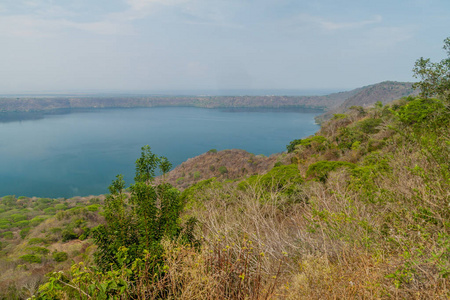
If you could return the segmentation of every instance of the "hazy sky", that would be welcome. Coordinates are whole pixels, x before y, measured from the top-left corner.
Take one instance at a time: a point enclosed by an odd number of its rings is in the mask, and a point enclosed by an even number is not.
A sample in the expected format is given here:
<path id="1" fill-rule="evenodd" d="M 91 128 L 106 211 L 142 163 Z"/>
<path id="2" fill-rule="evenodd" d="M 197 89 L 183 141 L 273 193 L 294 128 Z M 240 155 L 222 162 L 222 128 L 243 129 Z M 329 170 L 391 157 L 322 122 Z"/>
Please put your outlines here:
<path id="1" fill-rule="evenodd" d="M 386 80 L 411 81 L 414 61 L 422 56 L 440 60 L 445 54 L 442 48 L 444 38 L 450 35 L 450 0 L 444 0 L 257 0 L 7 0 L 0 0 L 0 94 L 57 91 L 141 91 L 201 89 L 219 90 L 228 89 L 349 89 Z"/>

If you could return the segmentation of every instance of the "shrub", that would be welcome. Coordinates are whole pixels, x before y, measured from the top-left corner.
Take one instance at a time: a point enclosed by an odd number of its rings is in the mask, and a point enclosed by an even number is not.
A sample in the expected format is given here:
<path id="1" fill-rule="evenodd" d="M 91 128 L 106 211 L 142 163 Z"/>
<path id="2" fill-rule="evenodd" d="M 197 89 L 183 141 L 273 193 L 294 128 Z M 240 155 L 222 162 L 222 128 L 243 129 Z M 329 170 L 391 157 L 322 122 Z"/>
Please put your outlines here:
<path id="1" fill-rule="evenodd" d="M 28 234 L 31 229 L 30 227 L 25 227 L 27 228 L 23 228 L 20 232 L 19 234 L 22 239 L 24 239 Z"/>
<path id="2" fill-rule="evenodd" d="M 199 171 L 195 171 L 193 175 L 194 175 L 194 179 L 199 179 L 201 177 L 201 173 Z"/>
<path id="3" fill-rule="evenodd" d="M 223 174 L 221 175 L 228 173 L 228 169 L 224 166 L 220 166 L 218 170 L 220 174 Z"/>
<path id="4" fill-rule="evenodd" d="M 40 244 L 42 244 L 46 242 L 43 238 L 31 238 L 28 242 L 29 245 Z"/>
<path id="5" fill-rule="evenodd" d="M 41 257 L 37 255 L 31 254 L 28 254 L 21 256 L 20 259 L 26 262 L 31 263 L 41 263 L 42 261 Z"/>
<path id="6" fill-rule="evenodd" d="M 89 211 L 93 212 L 98 211 L 99 207 L 99 205 L 95 204 L 91 205 L 90 205 L 86 207 L 88 211 Z"/>
<path id="7" fill-rule="evenodd" d="M 349 162 L 341 161 L 320 161 L 315 163 L 314 163 L 309 166 L 307 171 L 306 174 L 307 177 L 314 177 L 323 182 L 325 182 L 328 176 L 328 173 L 343 167 L 347 167 L 351 169 L 355 168 L 357 166 L 354 164 Z"/>
<path id="8" fill-rule="evenodd" d="M 40 254 L 45 255 L 49 253 L 49 250 L 47 248 L 36 246 L 31 246 L 33 247 L 28 247 L 27 250 L 32 252 L 34 254 Z"/>
<path id="9" fill-rule="evenodd" d="M 217 150 L 215 149 L 211 149 L 207 152 L 210 153 L 217 153 Z"/>
<path id="10" fill-rule="evenodd" d="M 378 118 L 369 118 L 358 122 L 356 125 L 363 133 L 368 134 L 373 134 L 378 132 L 380 130 L 376 128 L 381 124 L 382 120 Z"/>
<path id="11" fill-rule="evenodd" d="M 23 228 L 29 225 L 30 221 L 26 220 L 21 220 L 23 221 L 16 222 L 14 225 L 14 226 L 19 228 Z"/>
<path id="12" fill-rule="evenodd" d="M 62 242 L 66 242 L 70 240 L 78 239 L 78 235 L 74 233 L 74 231 L 70 229 L 67 229 L 62 231 Z"/>
<path id="13" fill-rule="evenodd" d="M 39 217 L 34 217 L 34 218 L 30 220 L 30 226 L 34 227 L 38 225 L 44 221 L 45 221 L 46 218 L 38 216 Z"/>
<path id="14" fill-rule="evenodd" d="M 1 236 L 6 239 L 13 239 L 14 235 L 12 231 L 6 231 L 2 233 Z"/>
<path id="15" fill-rule="evenodd" d="M 53 259 L 57 262 L 62 262 L 67 260 L 68 258 L 68 254 L 65 252 L 61 251 L 61 252 L 56 251 L 52 253 L 52 255 Z"/>

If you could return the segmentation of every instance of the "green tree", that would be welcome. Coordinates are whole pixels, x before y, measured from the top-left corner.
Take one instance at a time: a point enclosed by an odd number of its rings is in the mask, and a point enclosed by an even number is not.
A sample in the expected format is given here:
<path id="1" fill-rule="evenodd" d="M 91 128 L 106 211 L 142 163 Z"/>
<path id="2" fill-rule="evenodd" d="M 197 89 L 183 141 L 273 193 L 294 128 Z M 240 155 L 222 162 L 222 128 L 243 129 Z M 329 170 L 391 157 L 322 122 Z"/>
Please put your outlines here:
<path id="1" fill-rule="evenodd" d="M 444 40 L 443 48 L 447 53 L 447 57 L 439 62 L 431 62 L 429 58 L 426 59 L 422 57 L 417 60 L 413 69 L 414 77 L 421 79 L 413 86 L 420 89 L 421 96 L 425 98 L 434 97 L 440 98 L 449 104 L 450 100 L 450 36 Z"/>
<path id="2" fill-rule="evenodd" d="M 158 156 L 152 153 L 149 146 L 143 146 L 140 158 L 136 159 L 136 170 L 135 183 L 130 187 L 131 195 L 125 192 L 125 183 L 122 175 L 118 175 L 109 187 L 110 193 L 105 200 L 104 214 L 107 224 L 98 226 L 94 231 L 93 236 L 98 248 L 95 254 L 96 263 L 104 272 L 112 268 L 116 270 L 135 261 L 144 258 L 145 253 L 150 253 L 152 258 L 151 265 L 154 274 L 159 274 L 162 252 L 161 240 L 165 237 L 170 238 L 178 237 L 182 231 L 179 220 L 179 216 L 182 210 L 182 204 L 179 191 L 166 182 L 158 185 L 154 184 L 155 171 L 157 167 L 164 173 L 170 169 L 171 165 L 167 158 Z M 121 259 L 117 252 L 124 246 L 127 250 L 127 260 Z"/>

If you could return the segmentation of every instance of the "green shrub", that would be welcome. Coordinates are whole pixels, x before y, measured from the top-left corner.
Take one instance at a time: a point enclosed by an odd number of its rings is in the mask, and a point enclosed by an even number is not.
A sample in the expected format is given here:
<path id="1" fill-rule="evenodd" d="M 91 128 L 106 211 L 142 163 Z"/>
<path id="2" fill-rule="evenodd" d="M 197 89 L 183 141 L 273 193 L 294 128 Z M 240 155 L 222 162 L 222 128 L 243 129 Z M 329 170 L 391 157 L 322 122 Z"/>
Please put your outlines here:
<path id="1" fill-rule="evenodd" d="M 40 244 L 42 244 L 46 242 L 43 238 L 31 238 L 28 242 L 29 245 Z"/>
<path id="2" fill-rule="evenodd" d="M 31 246 L 33 247 L 28 247 L 27 250 L 31 252 L 33 253 L 31 254 L 39 254 L 46 255 L 50 252 L 49 251 L 47 248 L 36 246 Z"/>
<path id="3" fill-rule="evenodd" d="M 379 118 L 369 118 L 358 122 L 355 126 L 364 133 L 367 134 L 373 134 L 379 132 L 379 130 L 377 127 L 381 124 L 382 120 Z"/>
<path id="4" fill-rule="evenodd" d="M 37 255 L 31 254 L 28 254 L 21 256 L 20 259 L 26 262 L 31 263 L 41 263 L 42 261 L 41 257 Z"/>
<path id="5" fill-rule="evenodd" d="M 217 150 L 215 149 L 211 149 L 207 152 L 210 153 L 217 153 Z"/>
<path id="6" fill-rule="evenodd" d="M 1 237 L 7 239 L 13 239 L 14 235 L 12 231 L 6 231 L 2 233 L 1 232 Z"/>
<path id="7" fill-rule="evenodd" d="M 75 231 L 68 229 L 62 231 L 62 242 L 66 242 L 70 240 L 78 239 L 78 235 L 73 232 Z"/>
<path id="8" fill-rule="evenodd" d="M 185 179 L 184 177 L 180 177 L 176 179 L 176 183 L 178 184 L 183 182 Z"/>
<path id="9" fill-rule="evenodd" d="M 52 207 L 47 207 L 49 208 L 46 208 L 43 210 L 45 214 L 50 215 L 54 215 L 56 213 L 56 209 Z"/>
<path id="10" fill-rule="evenodd" d="M 354 164 L 349 162 L 341 161 L 320 161 L 315 163 L 314 163 L 309 166 L 307 171 L 306 174 L 307 177 L 313 177 L 323 182 L 325 182 L 328 176 L 328 173 L 343 167 L 347 167 L 351 169 L 355 168 L 357 166 Z"/>
<path id="11" fill-rule="evenodd" d="M 250 186 L 258 184 L 268 191 L 277 190 L 281 191 L 285 194 L 289 196 L 293 194 L 296 190 L 296 186 L 304 182 L 304 180 L 299 171 L 297 165 L 282 165 L 273 168 L 267 173 L 263 175 L 255 175 L 250 177 L 246 180 L 238 184 L 239 189 L 243 190 Z"/>
<path id="12" fill-rule="evenodd" d="M 68 254 L 65 252 L 60 251 L 62 252 L 60 252 L 56 251 L 52 253 L 52 255 L 53 259 L 57 262 L 62 262 L 67 260 L 68 258 Z"/>
<path id="13" fill-rule="evenodd" d="M 59 211 L 59 210 L 63 210 L 67 209 L 67 205 L 65 204 L 59 203 L 61 204 L 56 204 L 54 207 L 55 209 Z"/>
<path id="14" fill-rule="evenodd" d="M 25 220 L 21 220 L 23 221 L 16 222 L 14 225 L 14 227 L 23 228 L 28 226 L 30 222 L 31 221 Z"/>
<path id="15" fill-rule="evenodd" d="M 38 216 L 39 217 L 34 217 L 34 218 L 30 220 L 30 226 L 34 227 L 38 225 L 44 221 L 46 220 L 46 218 Z"/>
<path id="16" fill-rule="evenodd" d="M 216 166 L 213 165 L 209 166 L 209 170 L 212 172 L 214 172 L 216 168 L 214 167 Z"/>
<path id="17" fill-rule="evenodd" d="M 2 204 L 6 205 L 7 206 L 12 206 L 16 204 L 16 199 L 14 195 L 8 195 L 3 197 L 2 198 Z"/>
<path id="18" fill-rule="evenodd" d="M 223 174 L 221 175 L 228 173 L 228 169 L 224 166 L 220 166 L 218 170 L 220 174 Z"/>
<path id="19" fill-rule="evenodd" d="M 201 173 L 199 171 L 195 171 L 193 175 L 194 177 L 194 179 L 199 179 L 201 177 Z"/>
<path id="20" fill-rule="evenodd" d="M 91 205 L 90 205 L 86 207 L 88 211 L 89 211 L 93 212 L 98 211 L 99 207 L 99 205 L 95 204 Z"/>
<path id="21" fill-rule="evenodd" d="M 13 214 L 9 216 L 10 221 L 14 223 L 24 220 L 28 219 L 26 215 L 18 214 Z"/>
<path id="22" fill-rule="evenodd" d="M 22 239 L 24 239 L 28 234 L 31 229 L 30 227 L 25 227 L 27 228 L 23 228 L 20 232 L 19 234 Z"/>
<path id="23" fill-rule="evenodd" d="M 435 99 L 426 99 L 416 98 L 411 100 L 405 105 L 400 107 L 395 114 L 399 120 L 405 124 L 410 125 L 419 125 L 426 121 L 431 119 L 436 116 L 441 115 L 445 112 L 445 107 L 443 103 L 439 100 Z"/>

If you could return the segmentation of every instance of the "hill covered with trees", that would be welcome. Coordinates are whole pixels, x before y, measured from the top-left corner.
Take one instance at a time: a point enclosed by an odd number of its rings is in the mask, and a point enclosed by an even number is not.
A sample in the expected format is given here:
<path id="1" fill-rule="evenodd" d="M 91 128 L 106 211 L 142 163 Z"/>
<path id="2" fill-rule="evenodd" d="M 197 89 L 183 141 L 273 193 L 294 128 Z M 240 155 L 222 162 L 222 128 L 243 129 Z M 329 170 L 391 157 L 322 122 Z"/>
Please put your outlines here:
<path id="1" fill-rule="evenodd" d="M 343 92 L 329 94 L 322 96 L 111 96 L 113 97 L 87 96 L 82 97 L 76 96 L 58 96 L 50 97 L 46 96 L 38 97 L 6 97 L 0 98 L 0 113 L 11 112 L 48 111 L 48 112 L 65 109 L 106 108 L 154 107 L 163 106 L 187 106 L 209 108 L 305 108 L 323 110 L 328 110 L 337 107 L 346 101 L 356 97 L 358 103 L 361 102 L 365 105 L 369 105 L 380 99 L 387 100 L 392 100 L 404 96 L 414 93 L 411 87 L 412 83 L 390 82 L 384 82 L 378 84 Z"/>
<path id="2" fill-rule="evenodd" d="M 257 158 L 243 152 L 207 153 L 170 172 L 171 165 L 166 158 L 152 153 L 150 147 L 144 147 L 136 163 L 136 178 L 129 188 L 120 175 L 111 183 L 109 195 L 99 198 L 47 199 L 6 196 L 1 199 L 0 212 L 1 262 L 3 275 L 0 279 L 2 297 L 9 299 L 33 298 L 38 299 L 363 299 L 444 299 L 450 296 L 450 55 L 450 38 L 444 42 L 448 58 L 436 63 L 420 58 L 416 63 L 415 73 L 420 80 L 416 85 L 421 95 L 404 97 L 388 103 L 376 102 L 372 107 L 354 106 L 323 123 L 320 131 L 310 137 L 293 140 L 287 147 L 287 153 L 267 158 Z M 161 168 L 164 175 L 154 178 L 156 168 Z M 169 183 L 178 184 L 182 192 Z"/>

